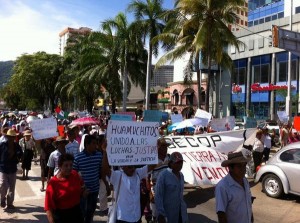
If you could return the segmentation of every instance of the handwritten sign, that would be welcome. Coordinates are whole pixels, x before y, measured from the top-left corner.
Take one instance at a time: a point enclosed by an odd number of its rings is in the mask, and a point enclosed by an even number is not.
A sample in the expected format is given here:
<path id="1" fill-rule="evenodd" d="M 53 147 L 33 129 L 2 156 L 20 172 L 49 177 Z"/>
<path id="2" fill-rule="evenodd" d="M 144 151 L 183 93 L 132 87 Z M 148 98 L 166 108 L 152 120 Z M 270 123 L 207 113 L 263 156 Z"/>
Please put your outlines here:
<path id="1" fill-rule="evenodd" d="M 166 137 L 166 140 L 174 143 L 168 147 L 168 153 L 179 152 L 183 155 L 184 162 L 182 170 L 185 177 L 185 181 L 193 185 L 197 185 L 201 186 L 206 185 L 215 185 L 228 174 L 228 169 L 221 166 L 222 162 L 227 159 L 227 155 L 229 152 L 238 151 L 242 148 L 244 131 L 246 131 L 245 135 L 247 140 L 252 139 L 253 142 L 256 129 L 249 129 L 245 130 L 229 131 L 217 133 L 213 133 L 191 136 L 174 136 Z"/>
<path id="2" fill-rule="evenodd" d="M 126 122 L 110 120 L 108 124 L 107 133 L 107 152 L 109 164 L 113 166 L 135 165 L 156 164 L 158 163 L 157 146 L 157 140 L 159 136 L 158 130 L 159 126 L 159 123 L 151 122 L 132 122 L 126 121 Z"/>
<path id="3" fill-rule="evenodd" d="M 181 170 L 184 175 L 186 182 L 193 185 L 215 185 L 223 178 L 228 174 L 228 168 L 222 167 L 221 164 L 224 160 L 227 160 L 227 155 L 221 153 L 213 149 L 203 146 L 195 148 L 191 147 L 183 150 L 177 150 L 177 152 L 181 152 L 182 156 L 183 156 L 184 162 L 182 170 Z"/>
<path id="4" fill-rule="evenodd" d="M 30 122 L 30 126 L 32 129 L 33 136 L 35 140 L 37 140 L 55 137 L 58 135 L 57 130 L 57 123 L 56 119 L 52 118 L 46 118 L 44 119 L 39 119 L 33 120 Z"/>
<path id="5" fill-rule="evenodd" d="M 133 121 L 132 116 L 124 114 L 111 114 L 111 120 L 127 121 Z"/>
<path id="6" fill-rule="evenodd" d="M 147 122 L 158 122 L 160 123 L 162 119 L 162 112 L 157 110 L 145 110 L 144 113 L 144 121 Z"/>

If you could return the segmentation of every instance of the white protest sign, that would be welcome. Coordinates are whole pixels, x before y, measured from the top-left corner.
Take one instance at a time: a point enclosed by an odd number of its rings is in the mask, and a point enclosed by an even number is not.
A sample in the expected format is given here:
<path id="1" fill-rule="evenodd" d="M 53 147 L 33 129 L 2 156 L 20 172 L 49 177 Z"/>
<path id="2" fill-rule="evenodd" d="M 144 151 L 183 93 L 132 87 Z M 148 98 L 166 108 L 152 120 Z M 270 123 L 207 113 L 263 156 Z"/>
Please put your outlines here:
<path id="1" fill-rule="evenodd" d="M 226 125 L 227 123 L 226 118 L 218 119 L 215 118 L 211 120 L 210 124 L 213 130 L 220 132 L 221 131 L 225 131 L 227 130 Z"/>
<path id="2" fill-rule="evenodd" d="M 197 109 L 195 116 L 197 118 L 201 118 L 210 120 L 212 116 L 212 114 L 200 109 Z"/>
<path id="3" fill-rule="evenodd" d="M 181 170 L 184 176 L 186 182 L 193 185 L 215 185 L 223 178 L 228 174 L 228 169 L 221 166 L 222 161 L 227 160 L 227 155 L 221 153 L 211 148 L 210 148 L 204 146 L 200 146 L 196 148 L 189 147 L 183 150 L 176 150 L 183 155 L 184 162 L 182 170 Z M 171 151 L 174 152 L 176 151 Z"/>
<path id="4" fill-rule="evenodd" d="M 156 122 L 136 122 L 124 121 L 110 120 L 108 124 L 107 133 L 107 152 L 109 164 L 113 166 L 135 165 L 154 164 L 158 164 L 157 145 L 157 140 L 159 136 L 158 129 L 160 124 Z"/>
<path id="5" fill-rule="evenodd" d="M 227 116 L 226 118 L 227 124 L 229 129 L 232 130 L 235 126 L 235 117 L 233 116 Z"/>
<path id="6" fill-rule="evenodd" d="M 172 124 L 177 123 L 183 121 L 183 118 L 181 114 L 172 114 L 171 117 Z"/>
<path id="7" fill-rule="evenodd" d="M 286 123 L 288 122 L 288 116 L 286 112 L 287 111 L 277 111 L 277 113 L 278 117 L 281 122 Z"/>
<path id="8" fill-rule="evenodd" d="M 34 139 L 37 140 L 49 138 L 58 136 L 57 127 L 57 122 L 55 118 L 46 118 L 44 119 L 36 119 L 31 121 L 30 123 L 30 127 L 31 127 Z"/>

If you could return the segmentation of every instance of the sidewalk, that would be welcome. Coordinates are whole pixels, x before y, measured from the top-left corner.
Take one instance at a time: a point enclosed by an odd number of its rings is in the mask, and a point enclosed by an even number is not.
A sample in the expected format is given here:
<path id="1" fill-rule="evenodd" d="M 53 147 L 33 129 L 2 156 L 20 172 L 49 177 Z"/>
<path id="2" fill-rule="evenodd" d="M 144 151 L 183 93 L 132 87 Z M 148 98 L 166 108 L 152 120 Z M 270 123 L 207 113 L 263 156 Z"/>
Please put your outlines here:
<path id="1" fill-rule="evenodd" d="M 44 208 L 44 200 L 45 192 L 40 191 L 41 184 L 40 179 L 40 165 L 32 165 L 32 169 L 29 173 L 29 180 L 20 180 L 21 176 L 19 173 L 17 176 L 16 191 L 14 204 L 16 208 L 12 210 L 7 211 L 0 207 L 0 223 L 30 223 L 34 222 L 43 223 L 48 223 L 47 217 Z M 94 222 L 99 222 L 104 223 L 107 221 L 107 217 L 100 217 L 98 208 L 96 210 L 95 216 L 94 218 Z"/>

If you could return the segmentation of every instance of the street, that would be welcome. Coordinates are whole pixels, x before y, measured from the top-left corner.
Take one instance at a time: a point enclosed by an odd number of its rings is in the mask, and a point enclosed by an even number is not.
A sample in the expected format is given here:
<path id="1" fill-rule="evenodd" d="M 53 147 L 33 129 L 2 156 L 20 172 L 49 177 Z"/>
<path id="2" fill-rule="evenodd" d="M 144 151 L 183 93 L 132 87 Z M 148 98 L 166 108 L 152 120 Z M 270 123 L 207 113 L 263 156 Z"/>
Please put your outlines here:
<path id="1" fill-rule="evenodd" d="M 36 165 L 32 165 L 32 169 L 29 173 L 30 179 L 26 181 L 20 180 L 20 173 L 18 177 L 16 189 L 15 203 L 16 209 L 12 212 L 5 212 L 2 208 L 0 211 L 0 223 L 26 223 L 33 222 L 46 223 L 47 221 L 46 215 L 43 209 L 44 199 L 44 192 L 40 192 L 40 167 Z M 256 198 L 253 205 L 255 223 L 300 223 L 300 198 L 292 195 L 285 196 L 283 199 L 276 199 L 270 198 L 261 192 L 261 184 L 254 185 L 250 180 L 252 193 Z M 188 186 L 186 186 L 185 193 L 185 199 L 188 205 L 189 223 L 217 223 L 217 217 L 215 213 L 214 187 L 203 188 Z M 97 210 L 94 218 L 94 222 L 106 222 L 106 217 L 99 217 L 99 211 Z"/>

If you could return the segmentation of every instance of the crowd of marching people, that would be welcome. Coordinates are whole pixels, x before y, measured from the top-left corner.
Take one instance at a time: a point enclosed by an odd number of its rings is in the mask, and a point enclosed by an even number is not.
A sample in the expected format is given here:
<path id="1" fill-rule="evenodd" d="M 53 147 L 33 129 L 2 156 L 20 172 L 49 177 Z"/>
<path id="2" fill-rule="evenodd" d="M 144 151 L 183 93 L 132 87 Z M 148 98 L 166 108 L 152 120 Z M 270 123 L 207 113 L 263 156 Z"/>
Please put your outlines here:
<path id="1" fill-rule="evenodd" d="M 64 125 L 63 132 L 59 136 L 36 141 L 33 136 L 28 119 L 29 115 L 15 115 L 11 114 L 0 116 L 1 133 L 0 144 L 0 186 L 1 208 L 14 209 L 14 197 L 18 167 L 21 172 L 20 180 L 30 180 L 31 164 L 40 165 L 41 171 L 41 192 L 45 192 L 45 209 L 49 223 L 60 222 L 92 222 L 98 201 L 101 216 L 109 215 L 108 202 L 108 197 L 112 196 L 115 203 L 116 218 L 114 222 L 125 223 L 136 223 L 141 221 L 143 214 L 148 222 L 158 222 L 187 223 L 187 208 L 183 199 L 184 177 L 181 171 L 183 160 L 181 153 L 175 152 L 167 154 L 170 143 L 165 140 L 164 136 L 171 135 L 195 135 L 215 132 L 210 126 L 198 126 L 191 131 L 187 128 L 182 131 L 168 130 L 168 126 L 173 124 L 169 121 L 163 122 L 159 129 L 160 137 L 157 141 L 158 165 L 111 167 L 108 163 L 106 148 L 106 130 L 110 114 L 103 114 L 99 116 L 97 125 L 76 125 L 71 122 L 74 117 L 69 120 L 58 120 L 58 124 Z M 279 133 L 272 131 L 265 127 L 258 129 L 251 149 L 255 172 L 262 162 L 268 162 L 270 151 L 273 146 L 283 146 L 300 140 L 298 132 L 290 125 L 285 124 L 280 127 Z M 227 157 L 233 160 L 223 165 L 229 168 L 234 179 L 228 179 L 229 181 L 238 180 L 240 184 L 244 186 L 244 179 L 242 175 L 237 175 L 235 168 L 241 168 L 244 172 L 244 166 L 249 160 L 244 159 L 233 156 Z M 219 218 L 224 220 L 224 203 L 219 203 L 220 213 Z M 279 134 L 281 145 L 276 144 L 274 140 Z M 224 191 L 220 190 L 217 196 L 223 196 Z M 244 164 L 237 166 L 237 162 Z M 247 216 L 250 220 L 253 216 Z"/>

